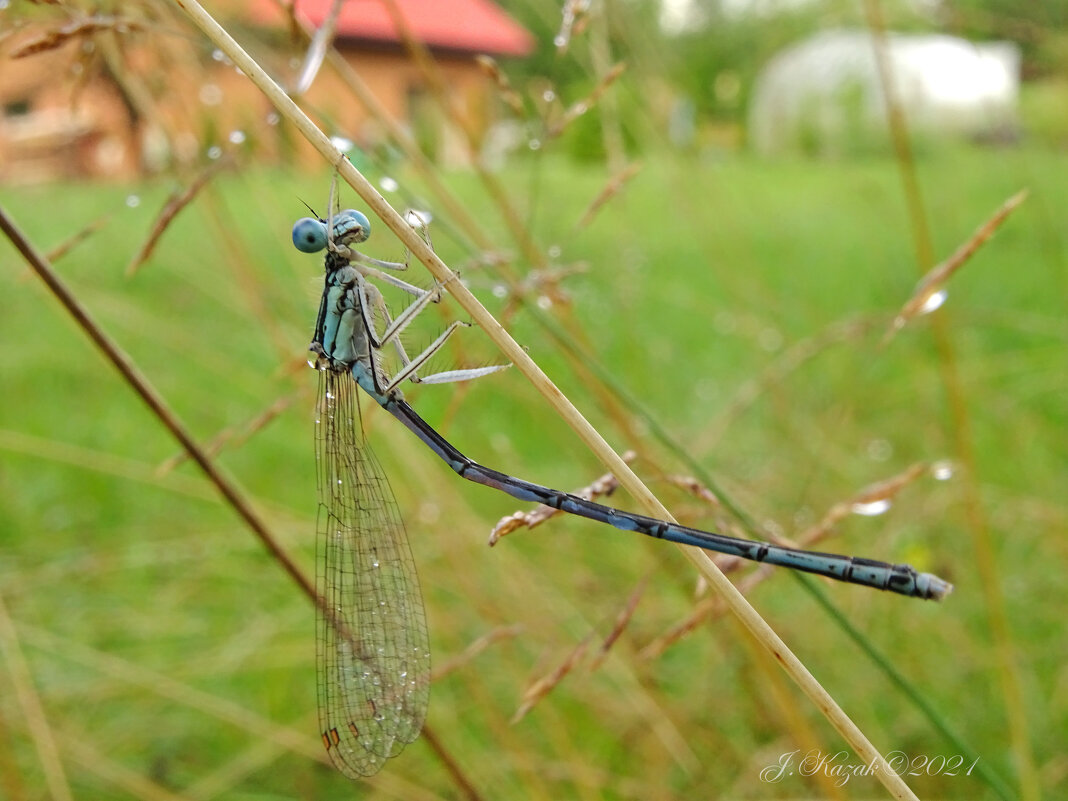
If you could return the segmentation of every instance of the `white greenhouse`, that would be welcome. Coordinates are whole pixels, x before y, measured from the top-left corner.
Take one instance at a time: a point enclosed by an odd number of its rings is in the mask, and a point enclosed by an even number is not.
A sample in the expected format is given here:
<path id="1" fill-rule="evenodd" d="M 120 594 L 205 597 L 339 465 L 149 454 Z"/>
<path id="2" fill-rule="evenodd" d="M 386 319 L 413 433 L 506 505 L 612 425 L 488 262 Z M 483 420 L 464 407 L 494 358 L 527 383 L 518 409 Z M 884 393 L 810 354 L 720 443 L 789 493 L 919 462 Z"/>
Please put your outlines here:
<path id="1" fill-rule="evenodd" d="M 799 152 L 831 156 L 886 141 L 887 116 L 872 36 L 864 31 L 826 31 L 778 54 L 764 69 L 756 82 L 749 107 L 749 139 L 753 149 L 762 154 Z M 888 34 L 887 57 L 895 93 L 911 132 L 931 137 L 951 136 L 1002 140 L 1016 135 L 1020 60 L 1018 47 L 1007 42 L 977 44 L 951 36 Z"/>

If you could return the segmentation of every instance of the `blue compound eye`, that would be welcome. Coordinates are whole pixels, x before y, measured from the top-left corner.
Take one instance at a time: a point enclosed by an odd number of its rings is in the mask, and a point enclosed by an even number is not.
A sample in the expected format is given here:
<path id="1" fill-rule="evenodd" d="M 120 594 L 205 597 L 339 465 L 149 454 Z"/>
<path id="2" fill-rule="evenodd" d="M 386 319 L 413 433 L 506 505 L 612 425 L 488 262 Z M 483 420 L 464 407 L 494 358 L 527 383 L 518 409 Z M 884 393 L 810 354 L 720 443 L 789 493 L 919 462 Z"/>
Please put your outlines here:
<path id="1" fill-rule="evenodd" d="M 320 220 L 312 218 L 302 218 L 294 224 L 292 232 L 292 240 L 295 247 L 300 251 L 306 253 L 315 253 L 324 249 L 327 244 L 327 233 L 325 224 Z"/>
<path id="2" fill-rule="evenodd" d="M 334 233 L 335 239 L 350 243 L 360 243 L 366 241 L 370 235 L 370 223 L 367 217 L 361 212 L 354 209 L 346 209 L 333 218 Z"/>

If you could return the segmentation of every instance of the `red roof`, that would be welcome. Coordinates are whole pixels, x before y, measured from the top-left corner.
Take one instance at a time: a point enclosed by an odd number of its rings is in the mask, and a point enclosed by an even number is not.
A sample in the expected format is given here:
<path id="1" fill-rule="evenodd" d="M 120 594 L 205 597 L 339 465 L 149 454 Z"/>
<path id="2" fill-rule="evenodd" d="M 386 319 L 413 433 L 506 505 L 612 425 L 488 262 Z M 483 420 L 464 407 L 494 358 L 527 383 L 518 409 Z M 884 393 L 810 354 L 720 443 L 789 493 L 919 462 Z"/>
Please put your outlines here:
<path id="1" fill-rule="evenodd" d="M 489 0 L 394 0 L 417 39 L 432 47 L 491 54 L 515 56 L 527 55 L 533 50 L 534 40 L 529 32 Z M 337 32 L 338 37 L 370 41 L 396 43 L 400 40 L 383 0 L 345 0 L 338 19 Z M 315 26 L 321 25 L 333 0 L 296 0 L 297 13 L 305 20 Z M 277 24 L 280 18 L 277 4 L 272 0 L 253 0 L 251 11 L 254 21 L 265 24 Z"/>

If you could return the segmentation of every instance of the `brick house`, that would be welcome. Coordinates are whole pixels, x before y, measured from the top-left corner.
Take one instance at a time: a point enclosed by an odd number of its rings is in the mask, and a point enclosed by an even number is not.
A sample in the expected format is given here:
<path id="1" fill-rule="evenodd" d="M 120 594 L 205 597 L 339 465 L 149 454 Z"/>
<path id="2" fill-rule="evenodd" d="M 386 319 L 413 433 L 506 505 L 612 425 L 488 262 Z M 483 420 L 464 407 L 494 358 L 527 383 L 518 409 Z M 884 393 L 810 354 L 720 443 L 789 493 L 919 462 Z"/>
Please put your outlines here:
<path id="1" fill-rule="evenodd" d="M 34 37 L 68 23 L 28 25 L 0 47 L 0 180 L 19 181 L 128 177 L 195 160 L 205 148 L 236 136 L 254 144 L 259 159 L 307 158 L 307 149 L 279 124 L 262 95 L 228 63 L 204 54 L 199 34 L 185 35 L 176 17 L 172 28 L 155 21 L 129 19 L 121 36 L 102 28 L 23 58 L 11 58 L 11 53 Z M 485 133 L 498 114 L 494 88 L 475 63 L 476 54 L 521 58 L 534 48 L 532 36 L 489 0 L 395 0 L 411 34 L 432 52 L 439 76 L 466 128 Z M 412 60 L 382 0 L 347 0 L 338 19 L 334 46 L 390 116 L 404 124 L 431 156 L 449 164 L 465 161 L 464 137 L 447 123 L 424 75 Z M 230 0 L 213 6 L 226 25 L 268 71 L 288 87 L 293 83 L 306 45 L 274 0 Z M 299 102 L 329 133 L 371 148 L 383 142 L 384 130 L 327 64 Z M 297 0 L 298 18 L 318 27 L 331 5 L 330 0 Z"/>

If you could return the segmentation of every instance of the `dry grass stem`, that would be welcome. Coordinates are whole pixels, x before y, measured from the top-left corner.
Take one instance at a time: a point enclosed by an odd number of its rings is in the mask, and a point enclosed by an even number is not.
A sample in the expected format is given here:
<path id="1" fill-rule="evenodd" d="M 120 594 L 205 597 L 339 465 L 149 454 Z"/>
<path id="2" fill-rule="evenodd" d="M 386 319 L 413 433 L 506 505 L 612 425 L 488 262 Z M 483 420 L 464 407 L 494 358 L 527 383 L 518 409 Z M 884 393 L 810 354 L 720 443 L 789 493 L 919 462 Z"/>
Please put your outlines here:
<path id="1" fill-rule="evenodd" d="M 314 34 L 309 45 L 307 52 L 293 91 L 294 96 L 299 96 L 303 94 L 310 88 L 316 77 L 327 53 L 331 48 L 335 36 L 337 23 L 344 0 L 334 0 L 321 24 Z"/>
<path id="2" fill-rule="evenodd" d="M 150 257 L 166 229 L 183 209 L 188 206 L 210 180 L 221 170 L 232 167 L 234 163 L 232 158 L 224 157 L 206 166 L 201 172 L 185 189 L 172 193 L 157 217 L 147 238 L 127 267 L 125 274 L 131 278 Z"/>
<path id="3" fill-rule="evenodd" d="M 503 537 L 520 528 L 532 529 L 550 519 L 563 513 L 558 509 L 544 505 L 539 505 L 529 512 L 518 511 L 501 519 L 492 529 L 489 539 L 489 545 L 493 546 Z M 586 500 L 593 500 L 610 494 L 618 487 L 619 482 L 611 473 L 605 473 L 586 486 L 571 493 Z M 627 451 L 622 456 L 623 461 L 629 464 L 636 458 L 636 451 Z"/>
<path id="4" fill-rule="evenodd" d="M 583 262 L 568 265 L 531 270 L 520 280 L 509 283 L 506 288 L 505 303 L 499 314 L 502 323 L 507 327 L 512 321 L 519 310 L 528 306 L 528 298 L 535 297 L 540 308 L 554 308 L 571 305 L 571 297 L 562 286 L 563 281 L 572 276 L 582 274 L 588 271 L 588 265 Z"/>
<path id="5" fill-rule="evenodd" d="M 606 90 L 613 84 L 626 69 L 625 63 L 620 62 L 611 67 L 598 83 L 592 92 L 585 98 L 572 104 L 559 119 L 550 124 L 546 133 L 549 138 L 555 138 L 562 134 L 570 124 L 593 108 Z"/>
<path id="6" fill-rule="evenodd" d="M 562 55 L 567 52 L 573 35 L 581 35 L 588 25 L 591 0 L 566 0 L 561 12 L 561 26 L 554 40 L 558 53 Z"/>
<path id="7" fill-rule="evenodd" d="M 992 216 L 979 226 L 970 238 L 965 242 L 947 259 L 934 267 L 920 280 L 914 293 L 897 314 L 883 340 L 884 344 L 912 319 L 934 310 L 941 306 L 941 299 L 936 297 L 944 288 L 948 281 L 977 251 L 997 230 L 1014 210 L 1025 201 L 1029 193 L 1025 189 L 1010 197 Z"/>
<path id="8" fill-rule="evenodd" d="M 43 31 L 17 47 L 10 52 L 10 58 L 17 59 L 27 57 L 62 47 L 72 40 L 87 38 L 104 31 L 125 34 L 144 29 L 144 22 L 131 18 L 99 15 L 101 16 L 81 17 L 46 27 Z"/>
<path id="9" fill-rule="evenodd" d="M 878 321 L 872 318 L 852 319 L 834 322 L 818 333 L 797 342 L 777 356 L 759 375 L 740 386 L 729 403 L 708 428 L 707 432 L 702 435 L 702 449 L 705 442 L 718 442 L 745 410 L 764 397 L 768 389 L 782 382 L 808 362 L 835 345 L 860 338 L 886 318 L 881 317 Z"/>
<path id="10" fill-rule="evenodd" d="M 604 661 L 613 646 L 622 634 L 631 619 L 648 584 L 648 577 L 644 577 L 638 584 L 628 597 L 625 604 L 618 614 L 611 630 L 602 642 L 598 650 L 592 659 L 589 668 L 591 672 L 599 668 Z"/>
<path id="11" fill-rule="evenodd" d="M 228 445 L 235 447 L 244 443 L 261 430 L 292 405 L 296 399 L 305 397 L 307 393 L 301 389 L 275 400 L 263 411 L 239 427 L 229 427 L 220 431 L 202 447 L 208 455 L 215 457 Z M 157 476 L 165 476 L 189 459 L 189 455 L 185 451 L 181 451 L 163 462 L 154 471 Z"/>
<path id="12" fill-rule="evenodd" d="M 576 646 L 560 665 L 555 668 L 551 673 L 537 680 L 525 691 L 520 705 L 510 722 L 514 724 L 521 720 L 556 686 L 572 671 L 585 655 L 591 642 L 591 636 L 587 636 Z"/>
<path id="13" fill-rule="evenodd" d="M 496 627 L 485 635 L 472 642 L 463 652 L 452 657 L 431 670 L 431 682 L 435 682 L 470 663 L 480 654 L 498 642 L 519 636 L 524 629 L 520 624 Z"/>
<path id="14" fill-rule="evenodd" d="M 575 230 L 581 230 L 590 224 L 604 204 L 619 194 L 628 182 L 640 172 L 643 166 L 639 161 L 627 166 L 620 172 L 613 176 L 602 190 L 589 205 L 583 213 L 575 226 Z"/>
<path id="15" fill-rule="evenodd" d="M 68 757 L 108 785 L 119 788 L 130 797 L 143 801 L 193 801 L 193 796 L 176 793 L 145 777 L 143 773 L 132 770 L 93 746 L 93 737 L 90 732 L 61 732 L 60 740 Z"/>
<path id="16" fill-rule="evenodd" d="M 669 475 L 664 479 L 669 483 L 682 489 L 702 501 L 718 510 L 722 508 L 722 504 L 718 497 L 711 490 L 705 486 L 694 477 L 681 475 Z"/>
<path id="17" fill-rule="evenodd" d="M 51 262 L 59 261 L 76 246 L 103 228 L 110 222 L 112 216 L 109 212 L 93 221 L 49 251 L 45 256 Z"/>
<path id="18" fill-rule="evenodd" d="M 475 60 L 482 72 L 494 81 L 498 90 L 498 95 L 517 117 L 522 117 L 525 111 L 521 97 L 517 91 L 513 88 L 507 76 L 500 68 L 496 60 L 486 55 L 477 55 Z"/>

